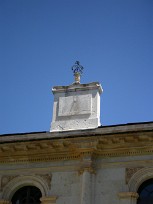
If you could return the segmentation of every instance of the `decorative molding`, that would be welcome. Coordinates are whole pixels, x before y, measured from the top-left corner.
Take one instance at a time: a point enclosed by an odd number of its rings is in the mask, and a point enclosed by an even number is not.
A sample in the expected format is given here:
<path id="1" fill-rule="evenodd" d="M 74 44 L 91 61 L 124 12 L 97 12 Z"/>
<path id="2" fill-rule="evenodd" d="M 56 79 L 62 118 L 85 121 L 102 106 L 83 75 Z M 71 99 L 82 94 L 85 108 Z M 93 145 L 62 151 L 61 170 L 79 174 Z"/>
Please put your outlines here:
<path id="1" fill-rule="evenodd" d="M 51 140 L 31 141 L 26 142 L 10 143 L 6 143 L 0 144 L 0 163 L 10 163 L 14 164 L 14 163 L 37 162 L 43 162 L 73 160 L 81 160 L 86 155 L 92 155 L 92 158 L 109 157 L 114 157 L 153 154 L 153 132 L 148 132 L 142 133 L 133 132 L 135 133 L 117 134 L 104 135 L 101 137 L 100 135 L 96 136 L 97 135 L 92 136 L 68 138 L 59 138 Z"/>
<path id="2" fill-rule="evenodd" d="M 52 196 L 48 197 L 44 197 L 40 198 L 41 204 L 56 204 L 57 196 Z"/>
<path id="3" fill-rule="evenodd" d="M 81 162 L 79 172 L 78 170 L 79 175 L 83 174 L 83 172 L 86 172 L 84 171 L 91 173 L 91 174 L 95 174 L 96 171 L 95 170 L 94 165 L 92 152 L 87 151 L 86 153 L 88 153 L 83 155 L 82 156 L 82 161 Z"/>
<path id="4" fill-rule="evenodd" d="M 137 192 L 138 189 L 142 183 L 149 179 L 152 179 L 153 177 L 153 167 L 144 167 L 146 168 L 142 168 L 135 173 L 133 174 L 128 183 L 129 190 L 133 192 Z"/>
<path id="5" fill-rule="evenodd" d="M 5 186 L 12 180 L 17 177 L 19 176 L 17 175 L 3 175 L 1 178 L 1 186 L 0 191 L 2 191 Z"/>
<path id="6" fill-rule="evenodd" d="M 19 175 L 3 175 L 1 178 L 1 183 L 0 188 L 1 186 L 0 191 L 3 191 L 3 189 L 9 182 L 15 178 L 21 176 Z M 50 190 L 51 188 L 51 183 L 52 175 L 50 174 L 36 174 L 36 176 L 40 176 L 46 183 L 48 186 Z M 32 175 L 27 175 L 30 176 Z"/>
<path id="7" fill-rule="evenodd" d="M 117 135 L 112 134 L 99 138 L 97 143 L 95 152 L 94 153 L 96 157 L 110 157 L 129 156 L 139 155 L 152 154 L 153 152 L 153 133 L 151 132 L 139 133 L 141 132 L 134 132 L 136 133 L 132 133 L 116 134 Z"/>
<path id="8" fill-rule="evenodd" d="M 136 168 L 126 168 L 125 171 L 125 178 L 126 184 L 127 184 L 133 175 L 138 171 L 144 167 L 138 167 Z"/>
<path id="9" fill-rule="evenodd" d="M 13 179 L 4 186 L 3 190 L 1 195 L 3 199 L 7 200 L 11 200 L 12 197 L 16 191 L 17 190 L 22 187 L 25 186 L 31 185 L 37 187 L 39 190 L 40 188 L 41 193 L 43 197 L 47 195 L 49 190 L 49 188 L 46 182 L 41 176 L 36 175 L 32 174 L 34 175 L 20 175 Z"/>
<path id="10" fill-rule="evenodd" d="M 134 192 L 122 192 L 118 193 L 119 198 L 122 199 L 128 199 L 129 198 L 138 199 L 139 196 L 138 193 Z"/>
<path id="11" fill-rule="evenodd" d="M 2 192 L 6 185 L 13 180 L 13 179 L 19 177 L 17 178 L 22 178 L 22 176 L 24 177 L 25 176 L 33 176 L 33 174 L 28 174 L 30 175 L 4 175 L 1 177 L 1 186 L 0 191 Z M 51 189 L 51 183 L 52 175 L 50 174 L 36 174 L 35 176 L 37 177 L 38 176 L 42 178 L 48 186 L 49 189 Z"/>
<path id="12" fill-rule="evenodd" d="M 82 173 L 86 171 L 92 174 L 96 174 L 96 172 L 94 168 L 92 167 L 85 167 L 83 168 L 82 168 L 78 171 L 79 175 L 84 174 Z"/>
<path id="13" fill-rule="evenodd" d="M 50 174 L 38 174 L 38 176 L 42 177 L 47 184 L 49 188 L 50 190 L 51 188 L 51 183 L 52 175 Z"/>

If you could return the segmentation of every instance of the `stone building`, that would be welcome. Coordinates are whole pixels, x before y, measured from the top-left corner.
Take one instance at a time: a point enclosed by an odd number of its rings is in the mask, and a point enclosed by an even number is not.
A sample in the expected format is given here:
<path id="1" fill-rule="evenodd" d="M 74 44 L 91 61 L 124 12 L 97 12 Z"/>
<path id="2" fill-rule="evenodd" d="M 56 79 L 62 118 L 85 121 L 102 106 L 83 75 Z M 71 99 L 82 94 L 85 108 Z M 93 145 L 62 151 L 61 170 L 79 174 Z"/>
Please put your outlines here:
<path id="1" fill-rule="evenodd" d="M 153 202 L 153 122 L 138 123 L 109 126 L 101 126 L 100 121 L 100 95 L 102 92 L 102 86 L 97 82 L 86 84 L 80 84 L 80 71 L 74 71 L 75 81 L 71 86 L 58 86 L 53 88 L 54 99 L 53 116 L 50 132 L 39 132 L 18 134 L 0 135 L 0 204 L 36 204 L 40 203 L 45 204 L 128 204 L 149 204 Z"/>

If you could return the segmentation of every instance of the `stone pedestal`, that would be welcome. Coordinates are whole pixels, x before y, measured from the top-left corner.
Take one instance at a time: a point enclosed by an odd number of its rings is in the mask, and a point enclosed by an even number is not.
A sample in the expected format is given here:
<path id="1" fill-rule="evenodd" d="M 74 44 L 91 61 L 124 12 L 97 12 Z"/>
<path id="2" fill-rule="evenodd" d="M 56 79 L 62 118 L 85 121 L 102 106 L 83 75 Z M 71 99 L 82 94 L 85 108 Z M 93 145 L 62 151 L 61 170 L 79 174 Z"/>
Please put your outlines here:
<path id="1" fill-rule="evenodd" d="M 89 129 L 96 128 L 101 125 L 100 122 L 100 95 L 103 91 L 101 85 L 97 82 L 92 82 L 94 83 L 85 84 L 81 84 L 75 83 L 69 86 L 57 86 L 52 89 L 54 96 L 53 115 L 50 132 L 61 131 L 77 130 L 82 129 Z"/>
<path id="2" fill-rule="evenodd" d="M 136 204 L 137 202 L 138 197 L 139 197 L 138 193 L 134 192 L 120 192 L 118 195 L 120 200 L 120 204 Z"/>
<path id="3" fill-rule="evenodd" d="M 50 196 L 48 197 L 43 197 L 40 199 L 41 203 L 42 204 L 56 204 L 56 201 L 57 197 L 55 196 Z"/>

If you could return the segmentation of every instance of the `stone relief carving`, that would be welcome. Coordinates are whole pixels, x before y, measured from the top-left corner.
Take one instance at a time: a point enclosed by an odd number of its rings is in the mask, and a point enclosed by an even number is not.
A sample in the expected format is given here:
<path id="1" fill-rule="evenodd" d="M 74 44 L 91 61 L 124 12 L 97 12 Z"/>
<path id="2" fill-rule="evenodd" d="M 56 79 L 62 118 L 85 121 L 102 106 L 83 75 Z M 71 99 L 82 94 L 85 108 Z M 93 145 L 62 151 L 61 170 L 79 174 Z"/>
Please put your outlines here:
<path id="1" fill-rule="evenodd" d="M 125 177 L 126 185 L 128 183 L 130 179 L 138 170 L 142 169 L 142 167 L 138 167 L 134 168 L 126 168 L 125 171 Z"/>

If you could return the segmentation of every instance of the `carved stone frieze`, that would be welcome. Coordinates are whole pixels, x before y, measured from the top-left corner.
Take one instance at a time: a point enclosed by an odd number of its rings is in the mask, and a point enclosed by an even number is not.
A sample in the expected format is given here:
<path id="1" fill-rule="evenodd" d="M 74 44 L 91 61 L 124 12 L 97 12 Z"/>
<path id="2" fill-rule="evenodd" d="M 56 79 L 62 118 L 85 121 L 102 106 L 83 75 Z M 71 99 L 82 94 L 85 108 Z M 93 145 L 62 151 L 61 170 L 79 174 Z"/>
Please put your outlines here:
<path id="1" fill-rule="evenodd" d="M 39 162 L 46 162 L 62 160 L 81 160 L 84 155 L 93 155 L 94 158 L 101 157 L 112 157 L 125 156 L 138 155 L 153 154 L 153 132 L 146 132 L 144 133 L 129 133 L 119 134 L 113 135 L 115 134 L 93 136 L 64 138 L 50 140 L 32 141 L 13 143 L 0 144 L 0 163 L 10 163 Z"/>
<path id="2" fill-rule="evenodd" d="M 135 168 L 126 168 L 125 171 L 125 178 L 126 184 L 127 184 L 133 175 L 138 171 L 144 167 L 137 167 Z"/>
<path id="3" fill-rule="evenodd" d="M 131 133 L 127 135 L 121 134 L 123 135 L 111 135 L 105 136 L 99 139 L 98 143 L 97 144 L 97 149 L 106 149 L 114 147 L 118 148 L 125 147 L 130 144 L 132 145 L 130 146 L 139 146 L 140 144 L 144 144 L 144 142 L 149 145 L 150 142 L 153 142 L 153 135 L 152 133 L 142 134 L 142 135 L 139 133 L 131 134 Z"/>

